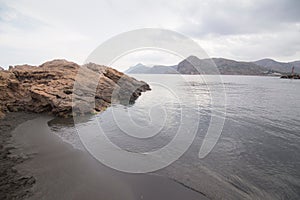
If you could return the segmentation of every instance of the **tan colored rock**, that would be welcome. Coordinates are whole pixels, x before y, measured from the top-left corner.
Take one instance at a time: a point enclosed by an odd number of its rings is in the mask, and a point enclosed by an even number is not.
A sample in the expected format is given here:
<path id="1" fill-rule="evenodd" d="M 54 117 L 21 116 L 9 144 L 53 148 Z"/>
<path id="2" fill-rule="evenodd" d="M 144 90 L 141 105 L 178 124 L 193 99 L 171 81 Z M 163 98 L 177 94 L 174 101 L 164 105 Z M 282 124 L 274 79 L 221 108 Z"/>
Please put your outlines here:
<path id="1" fill-rule="evenodd" d="M 0 119 L 3 119 L 5 115 L 3 111 L 2 112 L 2 107 L 0 107 Z"/>
<path id="2" fill-rule="evenodd" d="M 144 82 L 137 80 L 109 67 L 99 65 L 91 63 L 85 65 L 81 67 L 78 64 L 64 60 L 54 60 L 45 63 L 39 66 L 22 65 L 12 67 L 8 70 L 4 70 L 0 71 L 0 114 L 9 111 L 13 112 L 20 111 L 28 111 L 40 113 L 47 112 L 60 116 L 67 117 L 72 115 L 72 108 L 76 108 L 79 114 L 89 113 L 103 110 L 109 106 L 114 98 L 119 102 L 124 104 L 133 102 L 144 92 L 150 89 L 149 85 Z M 76 76 L 82 86 L 73 93 L 74 83 Z M 78 70 L 85 72 L 82 76 L 77 76 Z M 80 100 L 75 102 L 79 105 L 73 105 L 74 98 Z M 91 109 L 91 102 L 95 101 L 94 105 Z M 95 91 L 91 90 L 95 87 Z"/>

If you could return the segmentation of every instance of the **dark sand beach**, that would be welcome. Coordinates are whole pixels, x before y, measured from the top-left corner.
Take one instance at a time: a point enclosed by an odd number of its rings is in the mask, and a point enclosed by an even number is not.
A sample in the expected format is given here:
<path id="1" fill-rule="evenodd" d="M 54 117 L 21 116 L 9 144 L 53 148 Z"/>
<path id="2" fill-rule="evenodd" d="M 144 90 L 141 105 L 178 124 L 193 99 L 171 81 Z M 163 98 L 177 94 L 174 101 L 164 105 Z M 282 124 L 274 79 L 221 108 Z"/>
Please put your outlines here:
<path id="1" fill-rule="evenodd" d="M 51 116 L 19 113 L 9 113 L 5 119 L 0 121 L 1 125 L 1 143 L 15 148 L 11 151 L 1 146 L 1 164 L 1 169 L 6 173 L 1 173 L 1 199 L 107 199 L 131 199 L 199 199 L 208 199 L 202 194 L 192 190 L 182 185 L 167 178 L 148 174 L 140 175 L 127 174 L 113 170 L 101 164 L 93 158 L 87 152 L 76 149 L 51 132 L 47 124 L 52 118 Z M 12 158 L 8 157 L 10 154 Z"/>
<path id="2" fill-rule="evenodd" d="M 0 199 L 23 199 L 32 195 L 32 187 L 35 182 L 35 180 L 33 176 L 25 172 L 21 173 L 17 171 L 16 166 L 21 163 L 29 159 L 29 155 L 25 155 L 24 153 L 16 153 L 17 146 L 12 139 L 11 131 L 20 124 L 21 124 L 31 119 L 33 119 L 38 116 L 36 114 L 22 113 L 7 113 L 4 119 L 0 120 L 0 175 Z"/>

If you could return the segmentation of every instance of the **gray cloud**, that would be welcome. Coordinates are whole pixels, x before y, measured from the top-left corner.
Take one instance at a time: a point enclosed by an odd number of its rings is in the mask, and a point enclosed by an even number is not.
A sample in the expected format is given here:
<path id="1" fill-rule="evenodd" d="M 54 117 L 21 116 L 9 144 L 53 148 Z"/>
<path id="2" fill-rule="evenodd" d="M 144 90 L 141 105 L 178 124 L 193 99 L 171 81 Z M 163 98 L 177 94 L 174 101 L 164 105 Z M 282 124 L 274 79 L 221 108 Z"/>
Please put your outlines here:
<path id="1" fill-rule="evenodd" d="M 6 30 L 2 30 L 9 25 L 16 28 L 24 30 L 24 31 L 31 30 L 31 31 L 36 29 L 42 26 L 46 26 L 46 24 L 41 21 L 37 19 L 23 14 L 17 10 L 13 8 L 6 5 L 5 3 L 1 2 L 0 3 L 0 23 L 1 25 L 5 25 L 7 26 L 2 26 L 0 27 L 0 31 L 4 31 Z"/>
<path id="2" fill-rule="evenodd" d="M 209 34 L 223 35 L 232 34 L 246 34 L 285 30 L 289 28 L 291 24 L 300 23 L 300 1 L 296 0 L 274 0 L 260 1 L 256 0 L 252 1 L 223 1 L 213 0 L 206 3 L 195 1 L 194 5 L 190 5 L 183 10 L 182 11 L 185 21 L 183 25 L 178 29 L 181 31 L 197 37 Z"/>
<path id="3" fill-rule="evenodd" d="M 0 6 L 0 49 L 1 55 L 0 66 L 25 63 L 38 64 L 48 59 L 57 58 L 65 58 L 80 63 L 84 61 L 91 51 L 104 41 L 117 34 L 135 29 L 151 27 L 175 30 L 194 39 L 213 57 L 225 57 L 236 59 L 252 60 L 269 57 L 283 61 L 300 59 L 300 47 L 299 43 L 300 29 L 300 0 L 294 0 L 211 0 L 179 0 L 175 1 L 165 0 L 158 1 L 146 0 L 89 0 L 85 1 L 59 0 L 46 1 L 32 0 L 2 0 Z"/>

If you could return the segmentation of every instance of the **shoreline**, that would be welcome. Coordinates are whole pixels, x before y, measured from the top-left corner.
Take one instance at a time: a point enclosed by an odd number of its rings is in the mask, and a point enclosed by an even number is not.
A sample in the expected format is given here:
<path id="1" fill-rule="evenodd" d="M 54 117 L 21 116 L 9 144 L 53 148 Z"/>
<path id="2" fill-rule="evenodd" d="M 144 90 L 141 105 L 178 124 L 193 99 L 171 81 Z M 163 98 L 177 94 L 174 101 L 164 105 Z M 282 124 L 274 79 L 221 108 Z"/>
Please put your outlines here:
<path id="1" fill-rule="evenodd" d="M 31 175 L 25 172 L 21 172 L 16 169 L 17 165 L 22 163 L 29 159 L 29 155 L 16 153 L 17 146 L 13 143 L 12 132 L 18 125 L 35 118 L 39 115 L 32 113 L 6 113 L 6 116 L 0 120 L 0 156 L 0 199 L 22 199 L 30 197 L 32 194 L 32 188 L 35 182 L 35 178 Z"/>
<path id="2" fill-rule="evenodd" d="M 52 133 L 47 123 L 52 117 L 39 114 L 16 113 L 15 113 L 9 113 L 7 119 L 10 117 L 17 118 L 22 115 L 24 120 L 14 124 L 19 126 L 11 128 L 10 132 L 13 136 L 13 145 L 17 148 L 16 152 L 27 155 L 34 155 L 29 159 L 24 160 L 20 163 L 14 163 L 20 173 L 28 173 L 27 177 L 31 180 L 28 185 L 26 196 L 21 197 L 20 199 L 81 199 L 85 198 L 92 199 L 179 199 L 208 199 L 200 192 L 191 190 L 181 184 L 167 178 L 148 174 L 128 174 L 111 169 L 101 164 L 86 152 L 75 148 L 71 145 L 65 142 L 58 136 Z M 0 121 L 1 127 L 5 119 Z M 11 191 L 13 195 L 19 191 Z"/>

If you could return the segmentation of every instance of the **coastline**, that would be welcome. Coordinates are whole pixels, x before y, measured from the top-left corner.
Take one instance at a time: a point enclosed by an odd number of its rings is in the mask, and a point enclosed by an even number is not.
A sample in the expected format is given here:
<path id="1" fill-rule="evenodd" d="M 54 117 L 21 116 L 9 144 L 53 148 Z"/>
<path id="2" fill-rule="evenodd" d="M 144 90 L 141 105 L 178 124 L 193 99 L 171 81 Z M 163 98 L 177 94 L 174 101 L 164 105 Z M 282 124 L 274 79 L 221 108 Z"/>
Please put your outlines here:
<path id="1" fill-rule="evenodd" d="M 6 134 L 14 136 L 10 143 L 15 148 L 14 152 L 17 154 L 30 155 L 30 159 L 23 159 L 22 162 L 10 161 L 17 169 L 16 179 L 21 176 L 19 173 L 30 174 L 22 176 L 27 177 L 24 188 L 17 188 L 18 190 L 11 191 L 10 198 L 14 195 L 19 195 L 19 199 L 82 199 L 86 198 L 91 199 L 192 199 L 207 199 L 203 194 L 189 189 L 179 183 L 164 177 L 147 174 L 129 174 L 116 171 L 101 164 L 86 152 L 81 150 L 76 149 L 51 132 L 47 122 L 54 117 L 38 114 L 16 113 L 8 113 L 5 119 L 0 121 L 1 127 L 5 127 L 5 123 L 12 120 L 10 127 Z M 21 179 L 17 184 L 24 184 L 24 179 Z M 11 119 L 22 118 L 17 120 Z"/>
<path id="2" fill-rule="evenodd" d="M 24 154 L 20 154 L 15 151 L 17 147 L 12 138 L 12 132 L 18 125 L 35 118 L 39 115 L 32 113 L 23 113 L 17 112 L 15 113 L 7 113 L 5 117 L 0 120 L 0 172 L 0 199 L 23 199 L 28 197 L 32 195 L 32 187 L 35 182 L 35 178 L 31 175 L 24 172 L 22 173 L 16 169 L 17 165 L 22 163 L 29 159 L 28 155 Z"/>

